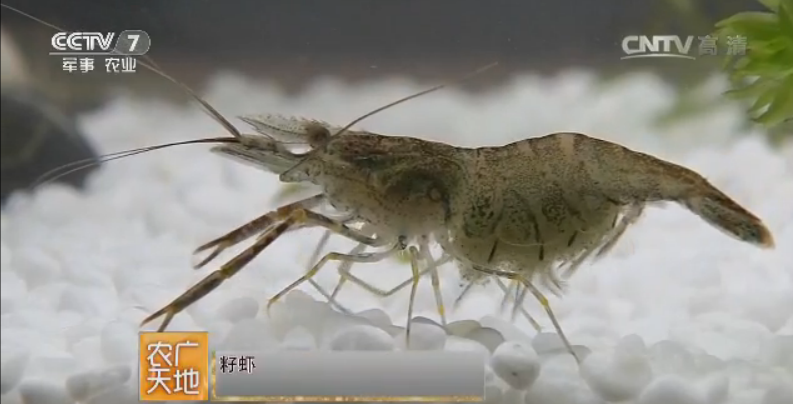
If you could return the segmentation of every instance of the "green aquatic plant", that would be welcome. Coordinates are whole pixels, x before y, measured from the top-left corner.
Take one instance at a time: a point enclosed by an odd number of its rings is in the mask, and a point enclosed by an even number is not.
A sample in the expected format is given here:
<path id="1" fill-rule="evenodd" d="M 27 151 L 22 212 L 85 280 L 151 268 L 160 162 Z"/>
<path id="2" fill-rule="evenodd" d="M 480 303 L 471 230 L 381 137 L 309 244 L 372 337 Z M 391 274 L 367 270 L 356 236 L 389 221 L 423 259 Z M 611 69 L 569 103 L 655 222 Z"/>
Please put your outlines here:
<path id="1" fill-rule="evenodd" d="M 751 105 L 747 112 L 752 120 L 769 128 L 776 128 L 793 123 L 793 0 L 759 0 L 769 11 L 739 13 L 716 23 L 714 35 L 725 39 L 734 46 L 724 62 L 724 68 L 729 72 L 732 88 L 725 94 L 731 98 L 748 101 Z"/>

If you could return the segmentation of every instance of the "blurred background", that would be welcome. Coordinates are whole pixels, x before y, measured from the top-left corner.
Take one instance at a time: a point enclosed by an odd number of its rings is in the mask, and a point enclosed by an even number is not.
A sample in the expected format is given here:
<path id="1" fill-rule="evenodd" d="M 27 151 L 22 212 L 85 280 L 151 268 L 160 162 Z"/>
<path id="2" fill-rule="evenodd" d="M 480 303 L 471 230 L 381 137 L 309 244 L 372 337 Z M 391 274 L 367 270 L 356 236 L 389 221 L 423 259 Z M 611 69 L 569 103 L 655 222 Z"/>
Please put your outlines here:
<path id="1" fill-rule="evenodd" d="M 569 0 L 411 0 L 389 1 L 355 0 L 336 1 L 180 0 L 137 2 L 117 0 L 96 1 L 4 0 L 6 4 L 69 30 L 96 31 L 147 30 L 152 40 L 150 54 L 165 71 L 200 92 L 207 79 L 217 72 L 232 72 L 279 83 L 286 92 L 298 92 L 315 78 L 331 76 L 352 82 L 399 76 L 434 85 L 498 60 L 500 67 L 465 85 L 471 91 L 498 84 L 514 75 L 526 73 L 553 74 L 566 69 L 583 68 L 598 71 L 604 79 L 639 70 L 653 70 L 684 90 L 719 70 L 719 58 L 622 60 L 621 39 L 627 35 L 705 35 L 712 32 L 714 23 L 741 11 L 765 10 L 758 0 L 613 0 L 591 1 Z M 80 142 L 76 127 L 67 123 L 69 117 L 99 106 L 119 87 L 141 94 L 187 100 L 182 90 L 150 72 L 119 76 L 96 71 L 90 74 L 68 74 L 62 71 L 61 58 L 48 55 L 54 30 L 4 8 L 2 12 L 4 97 L 3 114 L 3 180 L 19 179 L 14 187 L 25 185 L 47 168 L 90 155 L 90 147 Z M 57 123 L 39 131 L 52 140 L 37 142 L 42 151 L 25 155 L 49 156 L 20 163 L 19 150 L 32 148 L 32 130 L 23 129 L 33 121 L 41 122 L 41 114 L 57 114 Z M 681 114 L 696 110 L 681 97 Z M 13 66 L 6 56 L 15 52 L 21 64 Z M 68 147 L 61 146 L 56 139 L 71 139 Z M 43 113 L 36 105 L 52 106 Z M 4 195 L 13 186 L 4 184 Z M 34 112 L 20 113 L 33 107 Z"/>
<path id="2" fill-rule="evenodd" d="M 596 2 L 575 0 L 409 0 L 391 1 L 349 0 L 333 2 L 313 0 L 297 1 L 236 0 L 232 3 L 213 0 L 182 0 L 135 2 L 119 0 L 102 1 L 4 0 L 8 4 L 66 29 L 90 31 L 117 31 L 123 29 L 142 29 L 149 33 L 154 43 L 149 54 L 170 74 L 199 89 L 208 76 L 222 69 L 276 80 L 290 91 L 299 91 L 302 85 L 318 75 L 330 75 L 352 80 L 369 80 L 388 75 L 409 76 L 435 84 L 496 60 L 502 66 L 471 84 L 485 86 L 508 76 L 529 71 L 551 74 L 562 69 L 580 67 L 614 73 L 637 69 L 657 69 L 672 78 L 698 73 L 713 62 L 706 59 L 691 62 L 667 59 L 620 61 L 622 37 L 632 34 L 704 35 L 712 31 L 714 23 L 740 11 L 764 9 L 756 0 L 605 0 Z M 68 100 L 63 107 L 77 108 L 94 103 L 107 89 L 106 84 L 131 86 L 140 91 L 158 91 L 172 89 L 152 73 L 120 78 L 112 75 L 92 74 L 66 80 L 57 57 L 48 57 L 52 29 L 3 9 L 2 26 L 13 35 L 29 64 L 30 72 L 60 99 Z"/>

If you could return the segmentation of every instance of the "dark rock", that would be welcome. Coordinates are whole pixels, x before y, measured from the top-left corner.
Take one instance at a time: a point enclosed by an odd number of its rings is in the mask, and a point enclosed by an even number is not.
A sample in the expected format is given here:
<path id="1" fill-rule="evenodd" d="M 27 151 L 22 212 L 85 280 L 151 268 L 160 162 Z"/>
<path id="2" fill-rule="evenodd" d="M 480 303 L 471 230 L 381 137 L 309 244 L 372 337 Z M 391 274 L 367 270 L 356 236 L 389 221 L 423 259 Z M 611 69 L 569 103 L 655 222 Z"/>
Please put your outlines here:
<path id="1" fill-rule="evenodd" d="M 0 95 L 0 176 L 2 180 L 0 184 L 1 202 L 5 203 L 9 195 L 15 191 L 28 188 L 49 171 L 75 161 L 97 157 L 96 152 L 77 127 L 74 118 L 63 113 L 55 107 L 42 95 L 32 90 L 20 88 L 3 89 Z M 85 169 L 61 177 L 56 181 L 81 188 L 92 169 Z"/>

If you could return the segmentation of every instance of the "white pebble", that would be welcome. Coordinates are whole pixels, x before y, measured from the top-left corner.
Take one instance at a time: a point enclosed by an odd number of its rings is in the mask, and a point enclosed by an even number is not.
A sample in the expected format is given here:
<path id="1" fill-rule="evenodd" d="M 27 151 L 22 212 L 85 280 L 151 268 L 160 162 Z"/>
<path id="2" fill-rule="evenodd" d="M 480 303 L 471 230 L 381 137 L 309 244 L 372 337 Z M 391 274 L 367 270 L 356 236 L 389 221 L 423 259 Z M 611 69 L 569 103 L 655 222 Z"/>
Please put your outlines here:
<path id="1" fill-rule="evenodd" d="M 544 358 L 540 356 L 542 366 L 541 379 L 543 376 L 564 378 L 578 381 L 583 386 L 588 389 L 589 388 L 580 376 L 581 366 L 571 355 L 557 355 Z"/>
<path id="2" fill-rule="evenodd" d="M 89 317 L 78 323 L 65 329 L 63 335 L 67 346 L 70 346 L 80 341 L 85 338 L 93 337 L 101 335 L 101 332 L 107 324 L 107 320 L 103 318 Z"/>
<path id="3" fill-rule="evenodd" d="M 16 386 L 22 379 L 30 357 L 26 352 L 18 352 L 13 354 L 3 354 L 3 360 L 2 365 L 0 368 L 0 395 L 6 394 Z"/>
<path id="4" fill-rule="evenodd" d="M 43 381 L 35 380 L 23 381 L 20 387 L 20 395 L 24 404 L 71 404 L 75 402 L 70 399 L 63 385 L 58 385 Z"/>
<path id="5" fill-rule="evenodd" d="M 729 404 L 738 403 L 742 404 L 746 403 L 751 404 L 763 404 L 762 401 L 765 393 L 762 389 L 750 388 L 736 391 L 731 395 L 731 399 Z"/>
<path id="6" fill-rule="evenodd" d="M 653 373 L 652 368 L 646 356 L 626 351 L 624 352 L 616 352 L 610 355 L 603 353 L 595 353 L 588 356 L 581 365 L 581 375 L 592 390 L 608 401 L 625 401 L 637 397 L 653 379 Z"/>
<path id="7" fill-rule="evenodd" d="M 488 363 L 485 364 L 485 383 L 488 384 L 492 384 L 497 383 L 500 381 L 499 380 L 493 371 L 488 359 Z"/>
<path id="8" fill-rule="evenodd" d="M 127 382 L 130 378 L 132 373 L 130 367 L 126 365 L 118 365 L 112 367 L 73 374 L 65 382 L 66 389 L 72 399 L 82 402 L 87 400 L 110 389 L 114 389 Z"/>
<path id="9" fill-rule="evenodd" d="M 482 327 L 496 329 L 505 340 L 519 340 L 529 342 L 531 342 L 531 337 L 517 327 L 511 322 L 508 322 L 500 318 L 493 316 L 485 316 L 478 321 Z"/>
<path id="10" fill-rule="evenodd" d="M 108 324 L 102 329 L 100 339 L 101 343 L 100 347 L 104 360 L 110 363 L 126 363 L 134 359 L 138 353 L 138 333 L 136 328 L 130 324 L 118 321 L 115 321 Z"/>
<path id="11" fill-rule="evenodd" d="M 74 286 L 71 286 L 66 288 L 60 298 L 60 301 L 57 307 L 58 310 L 68 310 L 83 313 L 95 314 L 94 310 L 96 309 L 88 294 Z M 88 288 L 79 288 L 83 290 Z"/>
<path id="12" fill-rule="evenodd" d="M 79 259 L 74 262 L 66 261 L 62 267 L 64 280 L 74 285 L 89 287 L 97 287 L 105 289 L 113 285 L 113 280 L 110 272 L 102 269 L 113 264 L 111 262 L 103 263 L 85 262 L 85 260 Z"/>
<path id="13" fill-rule="evenodd" d="M 683 346 L 679 343 L 674 341 L 664 340 L 653 345 L 649 350 L 650 356 L 660 373 L 670 373 L 685 372 L 695 367 L 694 359 L 690 352 Z"/>
<path id="14" fill-rule="evenodd" d="M 342 315 L 334 311 L 329 304 L 314 300 L 311 296 L 299 290 L 295 290 L 285 296 L 283 303 L 279 309 L 280 313 L 277 312 L 274 324 L 277 324 L 279 335 L 284 335 L 292 328 L 296 326 L 303 326 L 317 338 L 320 337 L 325 329 L 333 327 L 339 317 L 352 321 L 354 317 Z"/>
<path id="15" fill-rule="evenodd" d="M 767 362 L 772 365 L 788 369 L 793 373 L 793 335 L 780 335 L 773 337 L 772 341 L 764 347 L 764 352 Z"/>
<path id="16" fill-rule="evenodd" d="M 152 281 L 143 277 L 136 271 L 129 270 L 126 268 L 120 267 L 110 273 L 110 278 L 115 290 L 119 295 L 136 287 L 141 288 L 146 288 L 146 286 L 152 284 Z"/>
<path id="17" fill-rule="evenodd" d="M 2 352 L 16 353 L 31 352 L 37 349 L 37 345 L 50 342 L 46 335 L 42 335 L 39 331 L 23 327 L 9 325 L 6 320 L 8 316 L 3 316 L 2 341 Z"/>
<path id="18" fill-rule="evenodd" d="M 473 320 L 462 320 L 453 322 L 447 324 L 446 329 L 449 335 L 459 336 L 463 337 L 468 334 L 472 331 L 481 327 L 480 322 Z"/>
<path id="19" fill-rule="evenodd" d="M 24 301 L 20 304 L 20 308 L 26 310 L 45 310 L 53 314 L 59 303 L 63 292 L 69 285 L 64 282 L 50 282 L 36 287 L 29 290 Z M 38 317 L 30 317 L 31 322 L 37 322 L 42 325 L 46 326 L 51 322 L 47 321 L 40 321 Z"/>
<path id="20" fill-rule="evenodd" d="M 508 388 L 503 390 L 502 397 L 502 404 L 518 404 L 522 401 L 523 395 L 523 391 L 512 388 Z"/>
<path id="21" fill-rule="evenodd" d="M 323 343 L 327 343 L 328 339 L 349 328 L 359 325 L 373 326 L 369 321 L 360 317 L 337 312 L 328 309 L 321 322 L 308 320 L 308 325 L 305 320 L 298 321 L 294 324 L 304 327 L 315 336 L 315 338 Z M 388 329 L 382 328 L 384 327 L 374 326 L 381 329 L 392 336 L 397 335 L 402 328 L 393 326 Z M 396 327 L 399 331 L 393 332 Z M 321 329 L 318 325 L 322 325 Z"/>
<path id="22" fill-rule="evenodd" d="M 647 355 L 647 349 L 646 345 L 641 337 L 635 334 L 631 334 L 621 338 L 617 345 L 616 350 L 618 354 L 627 354 L 631 356 L 640 355 Z"/>
<path id="23" fill-rule="evenodd" d="M 606 402 L 597 396 L 584 386 L 583 386 L 574 379 L 559 375 L 552 375 L 548 376 L 543 374 L 538 381 L 533 384 L 526 392 L 524 396 L 524 404 L 605 404 Z"/>
<path id="24" fill-rule="evenodd" d="M 501 346 L 505 339 L 498 330 L 487 327 L 481 327 L 470 332 L 465 337 L 478 342 L 487 348 L 491 353 L 495 351 L 497 347 Z"/>
<path id="25" fill-rule="evenodd" d="M 273 332 L 271 326 L 266 321 L 259 319 L 248 319 L 240 321 L 232 326 L 229 330 L 226 336 L 219 345 L 219 349 L 230 350 L 270 350 L 278 345 L 278 341 Z"/>
<path id="26" fill-rule="evenodd" d="M 245 319 L 251 319 L 255 317 L 259 310 L 259 304 L 257 300 L 251 297 L 240 297 L 227 302 L 217 310 L 217 317 L 234 323 L 238 322 Z"/>
<path id="27" fill-rule="evenodd" d="M 2 271 L 0 274 L 0 294 L 4 300 L 15 301 L 21 300 L 27 292 L 27 286 L 22 278 L 14 272 L 10 271 Z"/>
<path id="28" fill-rule="evenodd" d="M 64 331 L 77 326 L 84 322 L 84 316 L 80 313 L 75 312 L 70 310 L 67 310 L 58 312 L 57 321 L 53 324 L 54 328 L 58 334 L 63 334 Z"/>
<path id="29" fill-rule="evenodd" d="M 300 307 L 304 305 L 309 305 L 318 301 L 307 293 L 299 289 L 295 289 L 286 294 L 283 298 L 283 303 L 295 309 Z"/>
<path id="30" fill-rule="evenodd" d="M 139 398 L 138 383 L 136 382 L 118 385 L 112 388 L 106 389 L 93 396 L 84 402 L 84 404 L 136 404 L 140 403 Z"/>
<path id="31" fill-rule="evenodd" d="M 80 358 L 80 361 L 88 367 L 100 366 L 104 361 L 101 355 L 97 355 L 97 352 L 101 352 L 101 337 L 94 335 L 81 339 L 72 345 L 70 351 L 76 358 Z"/>
<path id="32" fill-rule="evenodd" d="M 503 395 L 503 391 L 500 387 L 492 385 L 488 385 L 485 389 L 485 397 L 484 404 L 501 404 L 503 401 L 502 397 Z"/>
<path id="33" fill-rule="evenodd" d="M 788 404 L 793 403 L 793 379 L 787 383 L 777 383 L 768 389 L 763 396 L 762 403 L 760 404 Z"/>
<path id="34" fill-rule="evenodd" d="M 444 349 L 446 351 L 476 352 L 481 354 L 483 358 L 489 358 L 491 354 L 485 346 L 476 341 L 465 338 L 452 335 L 447 337 L 446 343 Z"/>
<path id="35" fill-rule="evenodd" d="M 672 403 L 679 404 L 707 404 L 707 401 L 694 385 L 675 375 L 665 375 L 657 378 L 643 391 L 638 400 L 638 404 L 668 404 Z"/>
<path id="36" fill-rule="evenodd" d="M 21 278 L 23 278 L 27 284 L 28 289 L 32 289 L 57 280 L 61 277 L 61 266 L 60 262 L 50 255 L 40 250 L 30 251 L 29 246 L 15 256 L 14 266 Z"/>
<path id="37" fill-rule="evenodd" d="M 36 375 L 40 375 L 55 376 L 67 374 L 74 371 L 83 364 L 74 355 L 66 351 L 60 347 L 50 346 L 42 346 L 36 348 L 34 356 L 33 354 L 28 365 L 28 373 Z"/>
<path id="38" fill-rule="evenodd" d="M 392 321 L 389 315 L 384 311 L 380 309 L 368 309 L 355 314 L 357 316 L 367 320 L 373 325 L 383 328 L 385 327 L 389 327 L 393 325 Z"/>
<path id="39" fill-rule="evenodd" d="M 544 358 L 552 356 L 563 355 L 572 357 L 568 349 L 559 335 L 555 333 L 543 332 L 538 334 L 532 339 L 531 344 L 539 356 Z M 588 347 L 580 345 L 572 345 L 571 348 L 578 358 L 582 360 L 586 358 L 591 352 L 591 351 Z"/>
<path id="40" fill-rule="evenodd" d="M 503 342 L 494 351 L 490 361 L 490 365 L 497 376 L 506 382 L 513 388 L 519 390 L 526 390 L 536 381 L 541 369 L 541 364 L 537 355 L 533 348 L 528 344 L 517 341 Z"/>
<path id="41" fill-rule="evenodd" d="M 745 303 L 744 315 L 753 322 L 758 322 L 772 332 L 777 332 L 784 325 L 786 320 L 793 312 L 790 308 L 793 307 L 793 295 L 788 289 L 781 291 L 766 291 L 755 296 L 755 300 Z M 788 308 L 787 310 L 781 308 Z"/>
<path id="42" fill-rule="evenodd" d="M 109 315 L 117 309 L 118 305 L 118 299 L 116 294 L 113 290 L 108 288 L 68 286 L 64 290 L 58 305 L 58 310 L 69 310 L 84 314 L 95 316 L 102 316 Z"/>
<path id="43" fill-rule="evenodd" d="M 411 331 L 408 342 L 406 336 L 406 329 L 395 337 L 400 348 L 405 348 L 406 342 L 409 346 L 406 349 L 413 350 L 442 350 L 446 342 L 446 333 L 442 326 L 428 319 L 421 317 L 416 317 L 410 322 Z"/>
<path id="44" fill-rule="evenodd" d="M 696 369 L 702 374 L 707 374 L 724 369 L 726 363 L 721 359 L 713 355 L 703 353 L 695 356 L 696 364 Z"/>
<path id="45" fill-rule="evenodd" d="M 730 385 L 730 381 L 725 375 L 717 373 L 706 377 L 698 381 L 697 385 L 701 393 L 705 397 L 707 404 L 720 404 L 726 402 L 729 395 Z"/>
<path id="46" fill-rule="evenodd" d="M 545 332 L 541 332 L 532 339 L 532 345 L 535 351 L 540 355 L 557 352 L 566 349 L 562 340 L 556 333 Z"/>
<path id="47" fill-rule="evenodd" d="M 307 351 L 316 349 L 317 345 L 315 338 L 305 327 L 298 326 L 288 332 L 281 342 L 279 349 L 286 350 Z"/>
<path id="48" fill-rule="evenodd" d="M 385 351 L 394 350 L 396 346 L 393 338 L 383 330 L 374 326 L 364 325 L 356 325 L 343 330 L 332 337 L 329 343 L 329 349 L 336 351 Z"/>
<path id="49" fill-rule="evenodd" d="M 14 300 L 9 298 L 1 297 L 0 298 L 0 315 L 4 315 L 13 312 L 14 309 L 16 305 Z"/>

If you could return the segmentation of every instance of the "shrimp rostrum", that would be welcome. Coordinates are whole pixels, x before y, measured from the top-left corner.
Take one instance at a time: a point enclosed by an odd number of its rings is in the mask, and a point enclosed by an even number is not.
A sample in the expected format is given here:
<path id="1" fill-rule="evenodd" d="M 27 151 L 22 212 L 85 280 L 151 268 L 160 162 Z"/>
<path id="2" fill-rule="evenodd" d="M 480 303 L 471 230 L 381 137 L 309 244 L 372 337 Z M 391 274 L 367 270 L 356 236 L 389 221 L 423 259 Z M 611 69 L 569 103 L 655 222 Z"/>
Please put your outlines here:
<path id="1" fill-rule="evenodd" d="M 419 274 L 417 241 L 425 237 L 437 241 L 448 255 L 465 266 L 467 271 L 516 281 L 540 301 L 568 350 L 573 351 L 536 282 L 559 286 L 561 271 L 572 272 L 587 256 L 604 254 L 639 216 L 647 203 L 670 201 L 679 203 L 710 224 L 737 239 L 763 247 L 774 247 L 773 237 L 762 221 L 692 170 L 610 142 L 577 133 L 556 133 L 497 147 L 466 148 L 408 137 L 393 137 L 355 130 L 331 136 L 332 127 L 312 120 L 284 119 L 289 125 L 274 125 L 272 118 L 257 120 L 249 117 L 245 121 L 269 136 L 244 135 L 213 148 L 216 152 L 246 161 L 278 174 L 282 182 L 310 182 L 320 187 L 323 193 L 279 208 L 198 249 L 216 249 L 210 257 L 247 237 L 259 234 L 253 245 L 143 322 L 165 315 L 163 330 L 173 316 L 232 276 L 283 233 L 299 227 L 321 227 L 367 246 L 382 248 L 376 252 L 350 254 L 328 253 L 302 277 L 271 298 L 269 305 L 316 274 L 327 261 L 375 262 L 406 249 L 412 262 L 414 295 Z M 364 234 L 340 221 L 311 210 L 324 201 L 344 215 L 366 224 L 370 231 Z M 302 154 L 289 151 L 285 146 L 288 135 L 297 136 L 312 148 Z"/>

